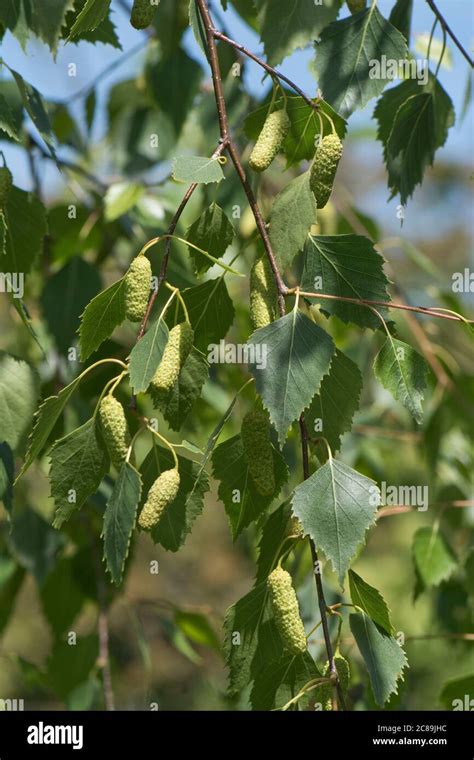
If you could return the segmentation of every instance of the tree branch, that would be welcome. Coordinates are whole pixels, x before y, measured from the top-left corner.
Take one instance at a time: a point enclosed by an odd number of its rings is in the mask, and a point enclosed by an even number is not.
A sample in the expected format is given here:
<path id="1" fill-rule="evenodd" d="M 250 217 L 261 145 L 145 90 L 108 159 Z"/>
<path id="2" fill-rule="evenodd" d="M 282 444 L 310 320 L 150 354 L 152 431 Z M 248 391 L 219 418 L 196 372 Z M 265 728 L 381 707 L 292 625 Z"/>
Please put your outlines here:
<path id="1" fill-rule="evenodd" d="M 433 0 L 426 0 L 429 6 L 435 15 L 438 19 L 441 25 L 445 31 L 450 37 L 461 53 L 468 62 L 471 67 L 474 67 L 474 61 L 456 36 L 440 11 Z"/>

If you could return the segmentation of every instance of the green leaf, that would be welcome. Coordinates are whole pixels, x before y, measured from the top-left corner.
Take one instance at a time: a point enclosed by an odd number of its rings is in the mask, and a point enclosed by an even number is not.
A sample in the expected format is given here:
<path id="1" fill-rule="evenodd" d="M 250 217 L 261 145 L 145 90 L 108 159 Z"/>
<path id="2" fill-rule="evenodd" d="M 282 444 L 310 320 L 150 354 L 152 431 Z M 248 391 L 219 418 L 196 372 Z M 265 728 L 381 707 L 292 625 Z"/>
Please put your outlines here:
<path id="1" fill-rule="evenodd" d="M 271 421 L 278 433 L 280 444 L 284 444 L 289 427 L 309 404 L 320 386 L 323 375 L 328 372 L 334 349 L 332 339 L 298 309 L 294 309 L 290 314 L 254 332 L 248 342 L 252 345 L 261 345 L 266 351 L 266 365 L 264 369 L 252 364 L 251 370 L 255 380 L 257 390 L 269 412 Z"/>
<path id="2" fill-rule="evenodd" d="M 390 393 L 405 406 L 416 421 L 421 424 L 423 417 L 422 404 L 426 382 L 427 365 L 423 357 L 408 345 L 390 335 L 377 355 L 374 364 L 374 371 L 377 378 Z"/>
<path id="3" fill-rule="evenodd" d="M 86 361 L 92 353 L 96 351 L 102 343 L 113 333 L 114 329 L 124 321 L 126 317 L 125 306 L 124 277 L 116 282 L 93 299 L 85 309 L 82 315 L 79 336 L 82 362 Z"/>
<path id="4" fill-rule="evenodd" d="M 18 141 L 20 140 L 21 119 L 19 121 L 17 113 L 10 107 L 9 102 L 3 94 L 0 94 L 0 130 L 2 130 L 12 139 Z"/>
<path id="5" fill-rule="evenodd" d="M 178 157 L 173 160 L 173 171 L 172 175 L 175 180 L 179 182 L 196 183 L 201 183 L 205 184 L 219 182 L 225 178 L 219 160 L 216 158 L 193 156 Z"/>
<path id="6" fill-rule="evenodd" d="M 80 509 L 88 498 L 97 491 L 102 479 L 109 469 L 109 458 L 104 445 L 98 434 L 98 424 L 95 418 L 91 418 L 86 423 L 55 443 L 50 453 L 51 465 L 50 473 L 51 495 L 54 499 L 56 510 L 53 526 L 58 529 L 69 519 L 73 512 Z"/>
<path id="7" fill-rule="evenodd" d="M 108 501 L 104 515 L 103 531 L 104 547 L 104 559 L 113 581 L 117 586 L 121 584 L 126 559 L 128 555 L 131 538 L 134 527 L 141 494 L 141 476 L 134 467 L 127 462 L 123 462 L 111 495 Z"/>
<path id="8" fill-rule="evenodd" d="M 205 357 L 193 347 L 182 368 L 178 379 L 163 403 L 159 407 L 165 419 L 173 430 L 179 430 L 183 425 L 195 402 L 201 395 L 202 388 L 208 377 L 209 366 Z"/>
<path id="9" fill-rule="evenodd" d="M 167 550 L 175 552 L 183 545 L 192 528 L 194 521 L 202 512 L 205 494 L 209 489 L 209 480 L 207 475 L 197 462 L 178 456 L 180 479 L 180 485 L 177 497 L 164 514 L 159 524 L 152 532 L 153 541 L 160 544 Z M 143 483 L 143 490 L 142 503 L 146 502 L 146 497 L 151 486 L 162 471 L 174 467 L 174 462 L 171 452 L 160 447 L 154 446 L 145 459 L 140 467 Z"/>
<path id="10" fill-rule="evenodd" d="M 105 212 L 105 217 L 106 221 L 110 222 L 115 220 L 127 213 L 138 201 L 142 196 L 144 192 L 144 186 L 129 181 L 112 184 L 108 188 L 104 198 Z"/>
<path id="11" fill-rule="evenodd" d="M 394 634 L 395 630 L 391 622 L 389 609 L 385 600 L 378 590 L 374 587 L 370 585 L 357 574 L 353 570 L 349 570 L 349 585 L 352 603 L 362 609 L 371 619 L 377 625 L 390 635 Z"/>
<path id="12" fill-rule="evenodd" d="M 359 235 L 347 234 L 348 235 L 314 236 L 309 234 L 305 247 L 305 262 L 301 285 L 303 291 L 315 292 L 319 290 L 325 294 L 360 299 L 389 301 L 387 290 L 388 281 L 383 271 L 384 259 L 375 250 L 373 244 L 369 239 Z M 381 320 L 367 307 L 341 301 L 315 298 L 313 300 L 322 304 L 320 309 L 327 314 L 337 316 L 344 322 L 357 324 L 362 327 L 378 328 Z M 379 312 L 386 315 L 386 310 L 380 306 Z"/>
<path id="13" fill-rule="evenodd" d="M 326 99 L 343 117 L 347 117 L 359 108 L 363 108 L 369 100 L 379 95 L 390 78 L 382 67 L 378 77 L 370 77 L 374 62 L 393 59 L 398 61 L 406 58 L 407 48 L 404 36 L 382 16 L 374 2 L 366 11 L 335 22 L 326 27 L 322 32 L 320 41 L 317 45 L 317 52 L 314 67 L 318 84 Z"/>
<path id="14" fill-rule="evenodd" d="M 44 139 L 49 148 L 52 155 L 54 157 L 54 150 L 51 145 L 52 135 L 50 120 L 40 94 L 36 88 L 24 80 L 18 72 L 9 69 L 15 81 L 22 99 L 23 106 L 38 131 Z"/>
<path id="15" fill-rule="evenodd" d="M 221 258 L 233 240 L 234 230 L 230 221 L 224 212 L 216 203 L 212 203 L 189 228 L 186 234 L 187 241 L 195 246 L 204 250 L 216 259 Z M 198 251 L 189 246 L 189 254 L 193 261 L 195 271 L 198 276 L 204 273 L 213 265 L 211 261 Z"/>
<path id="16" fill-rule="evenodd" d="M 282 148 L 287 160 L 287 168 L 304 160 L 311 160 L 315 155 L 317 139 L 321 132 L 321 126 L 315 110 L 308 105 L 301 96 L 288 95 L 285 102 L 283 98 L 277 98 L 274 105 L 275 110 L 281 109 L 285 105 L 291 124 L 289 132 L 283 144 Z M 245 133 L 249 139 L 255 141 L 259 136 L 268 113 L 270 101 L 266 101 L 265 103 L 246 117 L 244 124 Z M 337 134 L 343 140 L 346 133 L 346 122 L 329 104 L 322 100 L 319 105 L 318 111 L 323 115 L 322 123 L 326 134 L 330 133 L 329 121 L 323 117 L 328 116 L 333 120 Z"/>
<path id="17" fill-rule="evenodd" d="M 269 236 L 280 268 L 284 269 L 289 266 L 298 252 L 302 250 L 309 232 L 311 225 L 316 223 L 317 204 L 310 186 L 310 176 L 308 171 L 291 181 L 276 197 L 271 210 Z"/>
<path id="18" fill-rule="evenodd" d="M 369 673 L 370 680 L 376 703 L 381 707 L 385 704 L 392 693 L 397 691 L 397 682 L 403 675 L 404 668 L 408 666 L 405 653 L 396 640 L 377 626 L 364 612 L 349 615 L 350 627 Z"/>
<path id="19" fill-rule="evenodd" d="M 53 53 L 56 53 L 61 30 L 65 19 L 66 13 L 74 8 L 74 0 L 48 0 L 48 3 L 34 3 L 33 12 L 31 20 L 31 27 L 37 36 L 41 38 L 50 48 Z"/>
<path id="20" fill-rule="evenodd" d="M 184 610 L 176 610 L 174 617 L 174 621 L 183 634 L 194 643 L 199 645 L 208 647 L 219 653 L 221 652 L 221 643 L 207 616 L 200 613 L 191 612 Z"/>
<path id="21" fill-rule="evenodd" d="M 221 339 L 225 337 L 234 320 L 235 312 L 224 279 L 220 278 L 207 281 L 197 286 L 185 289 L 182 293 L 189 315 L 190 321 L 194 331 L 194 344 L 196 348 L 202 351 L 207 355 L 208 346 L 212 344 L 218 344 Z"/>
<path id="22" fill-rule="evenodd" d="M 258 585 L 231 607 L 227 611 L 224 623 L 224 651 L 229 670 L 229 692 L 234 695 L 244 688 L 262 672 L 267 665 L 280 658 L 283 654 L 283 646 L 274 621 L 266 581 Z"/>
<path id="23" fill-rule="evenodd" d="M 353 416 L 359 406 L 360 395 L 363 383 L 361 374 L 357 365 L 353 362 L 337 348 L 330 365 L 329 373 L 323 377 L 319 392 L 314 398 L 309 409 L 305 414 L 306 423 L 312 437 L 323 436 L 329 444 L 333 454 L 341 448 L 341 438 L 343 434 L 351 429 Z M 325 455 L 325 446 L 318 446 L 318 455 Z"/>
<path id="24" fill-rule="evenodd" d="M 39 514 L 29 507 L 24 507 L 19 511 L 15 513 L 11 532 L 7 539 L 9 548 L 18 563 L 34 576 L 39 586 L 43 584 L 46 578 L 56 564 L 58 551 L 64 543 L 64 537 L 52 528 Z"/>
<path id="25" fill-rule="evenodd" d="M 15 452 L 21 450 L 30 429 L 38 397 L 38 378 L 36 373 L 28 363 L 0 350 L 0 418 L 1 422 L 0 437 L 0 443 L 6 443 Z"/>
<path id="26" fill-rule="evenodd" d="M 384 158 L 388 172 L 388 184 L 393 198 L 398 192 L 403 205 L 412 194 L 415 188 L 422 181 L 426 168 L 433 164 L 435 151 L 445 143 L 449 129 L 454 123 L 454 108 L 451 100 L 436 78 L 430 73 L 428 83 L 421 86 L 416 79 L 407 80 L 386 92 L 378 102 L 373 115 L 378 121 L 377 138 L 382 142 L 384 149 Z"/>
<path id="27" fill-rule="evenodd" d="M 276 65 L 298 48 L 303 48 L 318 36 L 327 24 L 336 19 L 341 5 L 341 0 L 324 0 L 317 4 L 312 0 L 294 0 L 290 3 L 286 0 L 255 0 L 255 4 L 259 13 L 259 23 L 266 56 L 268 61 L 272 66 Z"/>
<path id="28" fill-rule="evenodd" d="M 256 581 L 257 584 L 265 580 L 274 568 L 276 563 L 281 555 L 283 549 L 285 551 L 289 544 L 282 548 L 282 542 L 286 535 L 290 513 L 290 509 L 288 504 L 284 503 L 273 512 L 266 521 L 264 526 L 258 548 L 258 555 Z"/>
<path id="29" fill-rule="evenodd" d="M 450 577 L 457 568 L 457 559 L 441 533 L 436 532 L 429 527 L 418 528 L 413 539 L 412 551 L 416 570 L 419 577 L 425 588 L 437 586 L 443 581 Z"/>
<path id="30" fill-rule="evenodd" d="M 130 381 L 134 393 L 145 392 L 147 389 L 159 365 L 169 337 L 169 331 L 161 313 L 152 323 L 143 337 L 135 345 L 131 352 L 129 365 Z"/>
<path id="31" fill-rule="evenodd" d="M 13 508 L 13 486 L 15 470 L 13 453 L 10 447 L 7 443 L 0 443 L 0 500 L 3 501 L 5 508 L 10 515 Z"/>
<path id="32" fill-rule="evenodd" d="M 389 19 L 390 23 L 402 33 L 405 39 L 409 42 L 413 7 L 413 0 L 397 0 L 391 11 Z"/>
<path id="33" fill-rule="evenodd" d="M 273 662 L 255 679 L 251 695 L 251 703 L 254 710 L 268 711 L 283 708 L 309 681 L 321 676 L 309 652 L 297 655 L 286 654 L 277 662 Z M 300 710 L 308 709 L 313 693 L 309 692 L 297 701 L 297 705 Z"/>
<path id="34" fill-rule="evenodd" d="M 110 0 L 87 0 L 77 17 L 69 33 L 69 38 L 72 38 L 84 32 L 91 31 L 97 28 L 102 21 L 107 17 L 110 5 Z"/>
<path id="35" fill-rule="evenodd" d="M 20 567 L 8 556 L 0 554 L 0 634 L 3 632 L 8 623 L 15 604 L 17 596 L 22 584 L 25 573 L 24 569 Z"/>
<path id="36" fill-rule="evenodd" d="M 68 630 L 80 612 L 86 600 L 85 595 L 75 580 L 73 558 L 61 558 L 47 576 L 40 589 L 40 596 L 42 608 L 55 636 L 58 637 Z"/>
<path id="37" fill-rule="evenodd" d="M 240 434 L 222 443 L 215 449 L 212 459 L 214 477 L 220 481 L 218 492 L 219 497 L 223 503 L 231 526 L 234 541 L 245 527 L 260 517 L 278 495 L 288 478 L 288 469 L 284 460 L 280 453 L 273 447 L 273 458 L 275 478 L 275 492 L 270 496 L 262 496 L 255 487 L 251 477 Z"/>
<path id="38" fill-rule="evenodd" d="M 77 686 L 83 683 L 96 663 L 98 655 L 98 638 L 94 635 L 78 638 L 76 643 L 71 645 L 66 642 L 59 642 L 54 648 L 47 662 L 47 679 L 50 686 L 57 695 L 64 701 Z"/>
<path id="39" fill-rule="evenodd" d="M 75 256 L 47 281 L 42 294 L 41 301 L 45 319 L 50 332 L 54 337 L 60 353 L 66 354 L 69 348 L 74 342 L 81 314 L 91 299 L 95 297 L 101 288 L 101 280 L 96 268 L 79 256 Z"/>
<path id="40" fill-rule="evenodd" d="M 474 673 L 449 680 L 443 687 L 439 696 L 439 700 L 447 710 L 472 710 L 472 700 L 474 692 Z"/>
<path id="41" fill-rule="evenodd" d="M 330 560 L 342 587 L 345 574 L 358 548 L 365 538 L 366 531 L 374 524 L 377 508 L 380 503 L 380 491 L 374 482 L 341 462 L 331 459 L 295 489 L 292 500 L 292 510 L 301 522 L 305 533 L 310 535 L 318 549 L 322 549 L 326 557 Z"/>
<path id="42" fill-rule="evenodd" d="M 198 93 L 203 74 L 201 67 L 179 46 L 174 50 L 172 55 L 165 57 L 160 55 L 156 60 L 152 59 L 146 71 L 150 94 L 160 110 L 168 116 L 177 136 L 179 136 L 187 118 L 193 107 L 194 101 Z M 195 161 L 195 159 L 177 158 L 177 162 Z M 207 182 L 219 180 L 213 179 L 200 179 L 191 181 Z M 197 159 L 209 164 L 210 158 Z M 200 168 L 196 165 L 191 171 L 195 171 Z M 183 167 L 186 171 L 186 166 L 184 162 Z"/>
<path id="43" fill-rule="evenodd" d="M 29 439 L 25 460 L 18 477 L 22 476 L 38 456 L 47 442 L 51 432 L 72 395 L 80 383 L 80 377 L 76 379 L 60 391 L 59 395 L 49 397 L 42 403 L 36 414 L 35 425 Z"/>
<path id="44" fill-rule="evenodd" d="M 0 271 L 11 274 L 16 273 L 24 276 L 30 272 L 43 248 L 43 239 L 47 231 L 46 212 L 42 203 L 32 194 L 14 187 L 10 191 L 6 205 L 0 218 L 0 236 L 3 228 L 5 236 L 5 250 L 4 255 L 0 255 Z"/>
<path id="45" fill-rule="evenodd" d="M 189 19 L 190 25 L 197 43 L 206 57 L 208 57 L 207 46 L 207 40 L 205 31 L 201 17 L 197 5 L 196 0 L 189 0 Z"/>

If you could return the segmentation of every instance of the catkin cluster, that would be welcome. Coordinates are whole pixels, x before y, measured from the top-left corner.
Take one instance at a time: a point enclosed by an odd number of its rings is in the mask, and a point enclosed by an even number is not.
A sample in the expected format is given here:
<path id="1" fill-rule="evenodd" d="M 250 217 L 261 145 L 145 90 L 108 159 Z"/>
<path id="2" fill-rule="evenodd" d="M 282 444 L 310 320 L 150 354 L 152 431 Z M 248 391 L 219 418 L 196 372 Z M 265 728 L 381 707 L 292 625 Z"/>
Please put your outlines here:
<path id="1" fill-rule="evenodd" d="M 366 9 L 366 0 L 346 0 L 348 8 L 353 15 L 362 11 Z"/>
<path id="2" fill-rule="evenodd" d="M 135 29 L 140 30 L 147 28 L 152 22 L 160 0 L 156 0 L 152 4 L 151 0 L 134 0 L 132 8 L 130 22 Z"/>
<path id="3" fill-rule="evenodd" d="M 244 452 L 252 479 L 256 489 L 262 496 L 272 496 L 275 491 L 275 480 L 273 451 L 270 439 L 270 428 L 267 416 L 264 411 L 256 409 L 246 414 L 242 421 L 241 436 Z"/>
<path id="4" fill-rule="evenodd" d="M 348 662 L 342 655 L 336 654 L 334 658 L 335 665 L 342 691 L 345 695 L 349 686 L 350 678 L 350 671 Z M 333 688 L 331 683 L 325 683 L 317 689 L 317 701 L 321 702 L 324 711 L 332 711 L 332 704 Z M 327 664 L 323 673 L 324 676 L 328 676 L 330 672 L 329 662 Z"/>
<path id="5" fill-rule="evenodd" d="M 0 209 L 4 207 L 6 203 L 11 189 L 13 184 L 13 178 L 11 173 L 9 169 L 5 166 L 0 167 Z"/>
<path id="6" fill-rule="evenodd" d="M 166 394 L 172 389 L 179 376 L 182 367 L 191 350 L 193 342 L 194 334 L 193 330 L 189 323 L 184 322 L 177 325 L 170 331 L 167 343 L 160 363 L 151 382 L 152 390 L 159 396 Z"/>
<path id="7" fill-rule="evenodd" d="M 289 131 L 291 123 L 288 114 L 284 108 L 270 113 L 263 126 L 249 159 L 249 165 L 254 171 L 261 172 L 268 168 L 280 150 Z"/>
<path id="8" fill-rule="evenodd" d="M 176 467 L 161 473 L 149 490 L 146 502 L 140 514 L 138 522 L 142 529 L 150 531 L 159 523 L 166 509 L 175 499 L 178 493 L 180 482 L 180 475 Z"/>
<path id="9" fill-rule="evenodd" d="M 265 256 L 256 261 L 252 267 L 250 275 L 250 314 L 252 325 L 254 330 L 264 327 L 278 318 L 277 303 L 277 290 L 274 276 L 270 265 Z"/>
<path id="10" fill-rule="evenodd" d="M 342 155 L 343 147 L 342 143 L 337 134 L 331 134 L 322 139 L 317 151 L 311 168 L 310 177 L 310 186 L 316 200 L 318 209 L 323 208 L 329 200 L 331 194 L 338 165 Z"/>
<path id="11" fill-rule="evenodd" d="M 281 637 L 285 649 L 294 654 L 304 653 L 308 647 L 303 623 L 300 616 L 298 602 L 290 574 L 278 566 L 269 576 L 267 580 L 275 622 Z"/>
<path id="12" fill-rule="evenodd" d="M 152 272 L 149 260 L 143 255 L 138 255 L 132 262 L 125 276 L 125 307 L 127 319 L 133 322 L 141 322 L 145 314 L 150 296 L 150 291 Z"/>
<path id="13" fill-rule="evenodd" d="M 119 468 L 125 459 L 130 443 L 130 436 L 126 419 L 123 407 L 119 401 L 112 395 L 107 395 L 102 399 L 99 409 L 99 416 L 102 428 L 105 443 L 111 460 L 115 467 Z"/>

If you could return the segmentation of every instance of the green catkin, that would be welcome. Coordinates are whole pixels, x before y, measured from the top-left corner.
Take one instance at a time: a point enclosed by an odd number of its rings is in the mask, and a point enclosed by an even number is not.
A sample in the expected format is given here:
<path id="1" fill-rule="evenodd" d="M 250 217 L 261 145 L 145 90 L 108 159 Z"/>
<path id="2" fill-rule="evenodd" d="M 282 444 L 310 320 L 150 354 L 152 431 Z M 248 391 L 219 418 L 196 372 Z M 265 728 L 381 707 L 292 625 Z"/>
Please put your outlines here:
<path id="1" fill-rule="evenodd" d="M 332 134 L 323 138 L 317 151 L 311 168 L 310 177 L 310 187 L 316 199 L 318 209 L 324 208 L 330 197 L 338 165 L 342 155 L 343 147 L 341 140 L 336 134 Z"/>
<path id="2" fill-rule="evenodd" d="M 248 464 L 251 477 L 257 491 L 261 496 L 272 496 L 275 491 L 275 480 L 273 451 L 270 439 L 270 428 L 267 416 L 263 411 L 257 409 L 246 414 L 242 421 L 241 436 L 244 453 Z"/>
<path id="3" fill-rule="evenodd" d="M 362 11 L 366 9 L 366 0 L 346 0 L 348 8 L 353 15 Z"/>
<path id="4" fill-rule="evenodd" d="M 268 168 L 280 150 L 289 131 L 291 123 L 285 108 L 272 112 L 267 118 L 260 133 L 249 159 L 249 165 L 254 171 L 261 172 Z"/>
<path id="5" fill-rule="evenodd" d="M 4 207 L 6 203 L 13 184 L 13 178 L 11 173 L 9 169 L 5 166 L 0 167 L 0 208 Z"/>
<path id="6" fill-rule="evenodd" d="M 251 270 L 250 277 L 250 314 L 252 325 L 254 330 L 264 327 L 274 321 L 278 318 L 277 303 L 277 290 L 273 272 L 267 258 L 260 258 L 254 264 Z"/>
<path id="7" fill-rule="evenodd" d="M 184 322 L 177 325 L 170 331 L 167 343 L 159 366 L 151 382 L 152 390 L 161 395 L 170 391 L 178 378 L 182 367 L 192 347 L 194 335 L 193 330 L 189 323 Z"/>
<path id="8" fill-rule="evenodd" d="M 177 467 L 162 472 L 152 485 L 148 493 L 146 502 L 140 514 L 138 522 L 140 527 L 144 530 L 152 530 L 160 521 L 166 509 L 175 499 L 179 490 L 180 480 L 180 476 Z"/>
<path id="9" fill-rule="evenodd" d="M 107 395 L 102 399 L 99 409 L 99 416 L 103 432 L 105 442 L 112 462 L 116 468 L 119 468 L 125 459 L 130 443 L 130 436 L 124 410 L 122 405 L 113 395 Z"/>
<path id="10" fill-rule="evenodd" d="M 138 255 L 132 262 L 125 276 L 125 307 L 127 319 L 133 322 L 142 322 L 148 305 L 150 294 L 152 272 L 149 260 L 143 255 Z"/>
<path id="11" fill-rule="evenodd" d="M 142 30 L 151 25 L 156 11 L 159 4 L 159 0 L 157 0 L 153 3 L 149 0 L 134 0 L 132 8 L 130 22 L 133 27 L 138 30 Z"/>
<path id="12" fill-rule="evenodd" d="M 341 654 L 335 654 L 334 659 L 335 665 L 342 691 L 345 695 L 349 687 L 350 677 L 350 669 L 347 661 Z M 320 702 L 324 711 L 332 711 L 332 703 L 333 689 L 331 683 L 325 683 L 317 691 L 317 702 Z M 330 672 L 329 663 L 327 663 L 323 673 L 324 676 L 328 676 Z"/>
<path id="13" fill-rule="evenodd" d="M 290 574 L 278 566 L 268 577 L 267 582 L 276 625 L 281 637 L 284 647 L 294 655 L 304 653 L 308 647 L 303 623 L 300 616 L 298 602 Z"/>

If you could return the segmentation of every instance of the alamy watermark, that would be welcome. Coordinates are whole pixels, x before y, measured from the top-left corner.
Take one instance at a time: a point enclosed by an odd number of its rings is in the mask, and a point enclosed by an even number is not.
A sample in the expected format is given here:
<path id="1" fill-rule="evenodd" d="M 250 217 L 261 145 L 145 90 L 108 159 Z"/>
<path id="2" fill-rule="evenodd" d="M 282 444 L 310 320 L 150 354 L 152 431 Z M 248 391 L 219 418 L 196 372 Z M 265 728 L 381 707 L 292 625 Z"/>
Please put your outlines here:
<path id="1" fill-rule="evenodd" d="M 0 293 L 12 293 L 14 298 L 22 299 L 24 295 L 24 273 L 18 273 L 0 273 Z"/>
<path id="2" fill-rule="evenodd" d="M 373 59 L 369 61 L 369 78 L 380 80 L 410 79 L 417 80 L 418 84 L 425 85 L 428 83 L 429 72 L 428 61 L 424 59 L 393 59 L 386 56 L 382 55 L 380 59 Z"/>
<path id="3" fill-rule="evenodd" d="M 249 364 L 254 366 L 258 369 L 266 369 L 267 363 L 268 348 L 266 344 L 262 343 L 248 344 L 236 344 L 226 343 L 224 339 L 217 344 L 209 344 L 207 358 L 209 364 Z"/>
<path id="4" fill-rule="evenodd" d="M 380 485 L 380 492 L 377 486 L 370 487 L 371 494 L 370 499 L 370 503 L 374 506 L 384 505 L 385 506 L 410 506 L 421 512 L 427 511 L 429 504 L 429 490 L 428 486 L 416 485 L 398 485 L 389 485 L 383 480 Z"/>

